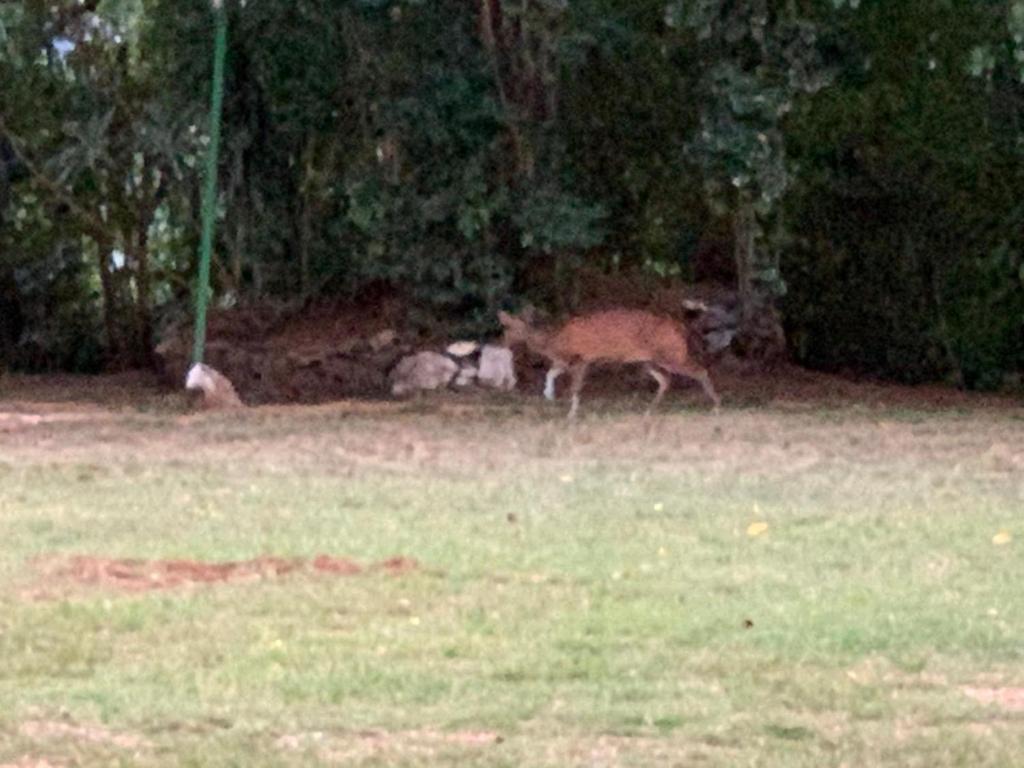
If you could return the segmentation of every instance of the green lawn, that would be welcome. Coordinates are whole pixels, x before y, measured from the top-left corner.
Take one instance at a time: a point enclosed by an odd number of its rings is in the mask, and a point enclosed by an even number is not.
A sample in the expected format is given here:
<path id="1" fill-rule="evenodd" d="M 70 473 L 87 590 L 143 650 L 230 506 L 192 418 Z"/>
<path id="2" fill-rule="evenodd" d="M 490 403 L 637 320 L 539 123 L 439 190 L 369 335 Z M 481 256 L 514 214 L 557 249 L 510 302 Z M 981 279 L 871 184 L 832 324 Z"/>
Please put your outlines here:
<path id="1" fill-rule="evenodd" d="M 356 404 L 181 417 L 169 403 L 77 413 L 68 405 L 40 423 L 0 423 L 0 765 L 75 765 L 830 766 L 1007 766 L 1024 764 L 1024 423 L 1020 411 L 992 409 L 924 413 L 867 408 L 726 408 L 719 417 L 672 401 L 647 430 L 634 403 L 589 402 L 578 425 L 524 397 L 464 408 L 454 398 L 378 408 Z M 418 560 L 420 571 L 339 576 L 304 571 L 273 578 L 127 594 L 49 576 L 36 558 L 68 555 L 225 561 L 270 555 L 311 558 L 321 553 L 371 563 L 397 554 Z"/>

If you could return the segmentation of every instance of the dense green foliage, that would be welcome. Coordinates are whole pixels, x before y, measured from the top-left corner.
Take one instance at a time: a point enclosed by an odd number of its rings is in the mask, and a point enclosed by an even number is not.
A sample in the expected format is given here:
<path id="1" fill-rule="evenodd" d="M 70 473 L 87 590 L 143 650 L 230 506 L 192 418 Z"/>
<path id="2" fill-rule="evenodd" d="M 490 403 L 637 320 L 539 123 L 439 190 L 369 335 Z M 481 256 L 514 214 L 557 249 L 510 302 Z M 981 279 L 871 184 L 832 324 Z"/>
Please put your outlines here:
<path id="1" fill-rule="evenodd" d="M 403 293 L 414 319 L 436 318 L 461 331 L 489 329 L 497 307 L 529 300 L 563 311 L 574 305 L 581 268 L 650 270 L 662 276 L 701 276 L 694 254 L 713 249 L 732 253 L 746 320 L 781 314 L 792 355 L 811 366 L 876 373 L 911 381 L 946 378 L 971 387 L 999 387 L 1024 368 L 1024 274 L 1019 190 L 1024 177 L 1020 35 L 1024 16 L 1016 0 L 986 3 L 717 0 L 436 0 L 264 0 L 230 4 L 230 39 L 214 282 L 218 303 L 356 296 L 373 285 Z M 0 356 L 22 367 L 94 368 L 111 363 L 145 364 L 164 320 L 188 315 L 198 233 L 199 186 L 209 89 L 213 21 L 207 0 L 0 1 Z"/>

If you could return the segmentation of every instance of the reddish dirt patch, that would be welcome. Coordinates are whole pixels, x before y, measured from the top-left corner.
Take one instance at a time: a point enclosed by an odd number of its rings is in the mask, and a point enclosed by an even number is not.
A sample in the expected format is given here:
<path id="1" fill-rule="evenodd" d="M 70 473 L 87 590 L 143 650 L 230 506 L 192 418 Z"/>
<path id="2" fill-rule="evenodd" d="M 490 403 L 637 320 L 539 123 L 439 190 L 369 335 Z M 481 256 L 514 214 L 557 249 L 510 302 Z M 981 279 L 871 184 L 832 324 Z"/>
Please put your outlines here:
<path id="1" fill-rule="evenodd" d="M 1013 712 L 1024 712 L 1024 687 L 987 688 L 965 687 L 963 692 L 969 697 L 982 704 L 989 705 L 994 705 L 1006 711 Z"/>
<path id="2" fill-rule="evenodd" d="M 392 575 L 399 575 L 420 569 L 419 563 L 414 559 L 398 556 L 375 564 L 374 569 L 383 571 Z"/>
<path id="3" fill-rule="evenodd" d="M 313 566 L 315 570 L 323 572 L 345 575 L 355 575 L 363 572 L 363 567 L 357 563 L 347 558 L 337 558 L 326 555 L 319 555 L 313 561 Z"/>
<path id="4" fill-rule="evenodd" d="M 276 577 L 295 570 L 300 566 L 299 562 L 270 557 L 262 557 L 247 561 L 216 563 L 207 563 L 185 560 L 150 561 L 130 559 L 109 559 L 86 556 L 74 556 L 54 574 L 84 585 L 111 585 L 127 591 L 142 591 L 152 589 L 169 588 L 188 583 L 203 583 Z"/>
<path id="5" fill-rule="evenodd" d="M 345 575 L 353 575 L 368 571 L 384 572 L 393 575 L 400 575 L 420 569 L 420 564 L 415 559 L 399 556 L 384 560 L 365 567 L 348 558 L 337 558 L 326 555 L 319 555 L 312 562 L 313 569 L 317 571 Z"/>
<path id="6" fill-rule="evenodd" d="M 140 592 L 173 588 L 185 585 L 272 579 L 296 572 L 313 572 L 340 575 L 355 575 L 367 572 L 382 572 L 392 575 L 400 575 L 420 569 L 420 564 L 412 558 L 395 557 L 365 566 L 347 558 L 340 558 L 322 554 L 311 560 L 265 556 L 243 561 L 207 562 L 188 560 L 154 560 L 101 558 L 89 556 L 38 559 L 36 564 L 48 585 L 81 586 L 111 589 L 126 592 Z M 37 590 L 36 595 L 46 596 L 45 592 Z"/>

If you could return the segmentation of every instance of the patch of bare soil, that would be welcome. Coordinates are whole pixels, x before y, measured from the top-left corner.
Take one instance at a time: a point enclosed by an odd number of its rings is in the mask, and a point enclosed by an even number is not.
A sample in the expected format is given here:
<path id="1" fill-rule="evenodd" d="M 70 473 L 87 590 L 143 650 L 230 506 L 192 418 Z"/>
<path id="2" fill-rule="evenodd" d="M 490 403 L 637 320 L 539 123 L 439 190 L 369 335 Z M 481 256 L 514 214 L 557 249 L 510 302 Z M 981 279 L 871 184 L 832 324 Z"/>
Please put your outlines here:
<path id="1" fill-rule="evenodd" d="M 396 759 L 411 757 L 429 758 L 442 751 L 457 750 L 478 750 L 502 743 L 503 739 L 498 733 L 491 731 L 458 731 L 411 730 L 407 731 L 367 731 L 349 734 L 329 734 L 322 732 L 309 732 L 280 736 L 273 744 L 282 751 L 314 752 L 321 762 L 349 764 L 385 757 Z"/>
<path id="2" fill-rule="evenodd" d="M 297 558 L 265 556 L 243 561 L 211 562 L 178 559 L 174 560 L 113 559 L 90 556 L 52 557 L 37 558 L 34 563 L 40 575 L 40 584 L 30 591 L 30 597 L 46 599 L 71 587 L 86 587 L 133 593 L 174 588 L 189 585 L 270 580 L 294 573 L 325 574 L 344 576 L 368 573 L 382 573 L 393 576 L 400 576 L 420 569 L 420 564 L 410 557 L 395 557 L 364 566 L 354 560 L 321 554 L 310 561 Z"/>
<path id="3" fill-rule="evenodd" d="M 445 392 L 406 402 L 352 399 L 317 405 L 268 405 L 229 414 L 184 414 L 183 409 L 141 413 L 121 404 L 146 402 L 153 392 L 141 383 L 131 400 L 119 395 L 106 410 L 90 402 L 92 390 L 107 385 L 82 376 L 57 405 L 40 407 L 36 414 L 71 420 L 19 420 L 19 427 L 0 431 L 0 473 L 27 464 L 70 467 L 85 477 L 116 478 L 127 471 L 161 473 L 167 468 L 237 466 L 275 474 L 303 469 L 347 477 L 370 471 L 406 475 L 431 472 L 463 477 L 495 477 L 538 464 L 557 474 L 601 460 L 645 470 L 678 472 L 683 466 L 709 479 L 738 476 L 789 477 L 849 476 L 852 469 L 871 473 L 879 483 L 910 482 L 930 492 L 951 492 L 958 476 L 1021 496 L 1024 467 L 1024 402 L 1009 396 L 981 396 L 938 387 L 895 387 L 786 368 L 770 373 L 715 373 L 724 406 L 721 415 L 712 418 L 700 387 L 679 383 L 649 421 L 642 418 L 655 384 L 638 371 L 633 393 L 617 387 L 629 374 L 626 368 L 610 372 L 612 390 L 603 396 L 599 375 L 586 385 L 578 424 L 566 422 L 567 401 L 550 404 L 540 396 L 541 383 L 522 382 L 515 394 Z M 26 382 L 16 411 L 0 401 L 0 412 L 32 413 Z M 50 404 L 53 391 L 44 378 L 38 384 Z"/>
<path id="4" fill-rule="evenodd" d="M 187 406 L 188 398 L 184 392 L 171 392 L 161 386 L 154 373 L 136 372 L 95 376 L 61 374 L 57 375 L 6 375 L 0 383 L 0 434 L 26 434 L 32 440 L 32 433 L 41 428 L 71 426 L 109 422 L 124 412 L 181 413 Z"/>
<path id="5" fill-rule="evenodd" d="M 78 423 L 101 420 L 105 418 L 105 414 L 100 411 L 90 412 L 84 411 L 78 412 L 65 410 L 53 412 L 47 412 L 46 404 L 42 404 L 44 412 L 20 412 L 0 411 L 0 432 L 16 432 L 29 429 L 44 424 L 61 424 Z"/>
<path id="6" fill-rule="evenodd" d="M 508 738 L 491 730 L 468 730 L 442 731 L 431 729 L 354 732 L 350 733 L 310 732 L 283 735 L 275 740 L 274 746 L 281 751 L 310 755 L 320 763 L 347 765 L 378 764 L 404 764 L 409 761 L 432 761 L 443 755 L 449 760 L 463 755 L 468 763 L 486 750 L 502 750 L 502 763 L 517 764 L 524 754 L 544 754 L 544 765 L 587 765 L 592 766 L 633 765 L 696 765 L 708 760 L 709 747 L 696 747 L 661 738 L 611 735 L 563 736 L 521 734 Z M 716 746 L 715 751 L 721 753 L 724 748 Z"/>
<path id="7" fill-rule="evenodd" d="M 726 402 L 771 405 L 849 406 L 856 405 L 924 410 L 937 410 L 953 408 L 1020 409 L 1024 404 L 1021 397 L 1007 394 L 969 392 L 942 384 L 900 385 L 864 377 L 854 378 L 808 370 L 794 365 L 780 365 L 771 370 L 762 371 L 745 368 L 741 362 L 725 360 L 711 370 Z"/>
<path id="8" fill-rule="evenodd" d="M 69 740 L 116 747 L 118 749 L 135 751 L 152 747 L 152 743 L 139 734 L 114 730 L 93 724 L 82 724 L 58 721 L 31 720 L 20 724 L 19 731 L 22 736 L 37 742 L 45 742 L 59 740 Z"/>
<path id="9" fill-rule="evenodd" d="M 0 381 L 0 411 L 21 413 L 27 412 L 48 414 L 92 412 L 114 408 L 152 407 L 167 403 L 168 394 L 154 373 L 145 371 L 130 372 L 99 375 L 58 374 L 42 375 L 7 374 Z"/>
<path id="10" fill-rule="evenodd" d="M 808 370 L 795 365 L 778 364 L 768 371 L 730 356 L 709 365 L 710 374 L 726 408 L 738 406 L 796 409 L 846 407 L 893 408 L 928 411 L 952 409 L 1018 410 L 1024 407 L 1024 398 L 1012 394 L 967 392 L 944 384 L 902 385 L 863 377 L 854 378 Z M 654 393 L 655 385 L 640 365 L 606 366 L 596 365 L 587 377 L 582 396 L 584 406 L 595 397 L 606 398 L 635 394 L 646 402 Z M 708 402 L 697 383 L 681 377 L 674 377 L 666 400 L 680 399 L 699 408 L 708 407 Z M 540 360 L 530 360 L 537 365 L 517 365 L 520 393 L 539 394 L 547 368 Z M 567 375 L 558 382 L 559 398 L 565 398 L 569 384 Z"/>
<path id="11" fill-rule="evenodd" d="M 984 705 L 995 706 L 1007 712 L 1024 712 L 1024 687 L 1007 687 L 997 688 L 975 687 L 966 687 L 962 689 L 966 696 Z"/>

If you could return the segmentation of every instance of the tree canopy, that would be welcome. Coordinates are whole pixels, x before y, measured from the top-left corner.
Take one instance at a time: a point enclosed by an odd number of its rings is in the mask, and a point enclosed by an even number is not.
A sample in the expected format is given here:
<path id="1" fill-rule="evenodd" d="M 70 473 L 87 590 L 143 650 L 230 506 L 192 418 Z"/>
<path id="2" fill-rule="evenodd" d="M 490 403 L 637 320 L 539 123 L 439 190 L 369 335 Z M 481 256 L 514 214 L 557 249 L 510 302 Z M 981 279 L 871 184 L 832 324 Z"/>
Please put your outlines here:
<path id="1" fill-rule="evenodd" d="M 740 291 L 749 354 L 774 354 L 784 344 L 800 363 L 831 370 L 855 370 L 910 381 L 945 379 L 982 389 L 1012 384 L 1024 369 L 1024 151 L 1024 3 L 859 0 L 325 0 L 228 0 L 229 42 L 213 296 L 219 304 L 354 296 L 374 285 L 401 292 L 411 313 L 475 333 L 494 329 L 496 309 L 530 301 L 558 311 L 572 310 L 582 269 L 637 271 L 685 280 L 705 277 L 701 254 L 723 249 L 731 258 L 715 275 Z M 110 364 L 145 364 L 165 323 L 189 314 L 199 232 L 200 176 L 206 137 L 213 21 L 208 0 L 29 0 L 0 3 L 0 353 L 10 366 L 94 370 Z"/>

